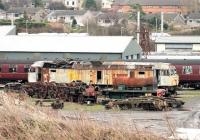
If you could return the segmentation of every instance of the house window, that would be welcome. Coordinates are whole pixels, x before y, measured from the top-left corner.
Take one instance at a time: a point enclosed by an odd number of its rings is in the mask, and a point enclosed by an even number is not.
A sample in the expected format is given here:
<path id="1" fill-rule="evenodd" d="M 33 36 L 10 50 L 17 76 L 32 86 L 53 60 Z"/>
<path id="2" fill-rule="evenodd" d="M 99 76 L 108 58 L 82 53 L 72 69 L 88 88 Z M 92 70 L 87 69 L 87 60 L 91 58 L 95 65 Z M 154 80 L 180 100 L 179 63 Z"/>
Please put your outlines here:
<path id="1" fill-rule="evenodd" d="M 133 55 L 131 55 L 131 59 L 133 59 Z"/>
<path id="2" fill-rule="evenodd" d="M 74 1 L 73 0 L 72 5 L 74 5 Z"/>
<path id="3" fill-rule="evenodd" d="M 137 54 L 137 59 L 140 59 L 140 54 Z"/>
<path id="4" fill-rule="evenodd" d="M 129 58 L 129 56 L 126 56 L 127 61 Z"/>
<path id="5" fill-rule="evenodd" d="M 67 1 L 67 5 L 69 5 L 69 1 Z"/>
<path id="6" fill-rule="evenodd" d="M 112 22 L 108 19 L 104 20 L 104 23 L 108 23 Z"/>
<path id="7" fill-rule="evenodd" d="M 15 17 L 19 17 L 19 14 L 17 13 L 14 14 Z"/>

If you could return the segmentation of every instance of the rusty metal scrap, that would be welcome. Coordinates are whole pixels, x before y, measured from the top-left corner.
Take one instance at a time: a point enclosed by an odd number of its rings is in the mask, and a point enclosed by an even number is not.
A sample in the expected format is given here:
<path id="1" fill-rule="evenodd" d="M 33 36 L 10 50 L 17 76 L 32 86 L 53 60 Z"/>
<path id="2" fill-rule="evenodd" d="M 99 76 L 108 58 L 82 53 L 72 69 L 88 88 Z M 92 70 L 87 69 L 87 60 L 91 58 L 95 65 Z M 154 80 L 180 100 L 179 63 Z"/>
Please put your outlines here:
<path id="1" fill-rule="evenodd" d="M 145 110 L 151 110 L 158 111 L 169 110 L 173 108 L 180 108 L 184 103 L 184 102 L 180 100 L 176 100 L 175 98 L 158 97 L 154 96 L 148 97 L 150 96 L 143 96 L 141 97 L 135 97 L 123 100 L 113 100 L 109 102 L 105 105 L 106 109 L 118 108 L 123 110 L 132 109 L 137 109 L 139 108 Z"/>
<path id="2" fill-rule="evenodd" d="M 60 99 L 66 101 L 83 103 L 84 102 L 88 99 L 90 100 L 92 97 L 93 102 L 96 102 L 96 92 L 94 87 L 92 86 L 88 86 L 85 84 L 81 82 L 62 83 L 55 83 L 53 82 L 49 83 L 38 82 L 34 83 L 29 83 L 25 85 L 22 86 L 21 91 L 22 91 L 32 97 L 38 98 L 41 99 Z"/>

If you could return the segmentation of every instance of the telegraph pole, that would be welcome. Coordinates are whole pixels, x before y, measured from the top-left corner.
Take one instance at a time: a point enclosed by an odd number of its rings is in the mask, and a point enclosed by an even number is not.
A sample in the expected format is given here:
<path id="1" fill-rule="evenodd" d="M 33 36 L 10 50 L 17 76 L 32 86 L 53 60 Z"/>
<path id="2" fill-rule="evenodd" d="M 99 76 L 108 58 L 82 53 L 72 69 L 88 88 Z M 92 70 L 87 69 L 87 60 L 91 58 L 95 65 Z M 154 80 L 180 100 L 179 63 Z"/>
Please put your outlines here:
<path id="1" fill-rule="evenodd" d="M 138 11 L 137 14 L 137 43 L 140 44 L 140 11 Z"/>
<path id="2" fill-rule="evenodd" d="M 161 13 L 161 33 L 163 33 L 164 20 L 164 15 L 162 11 Z"/>

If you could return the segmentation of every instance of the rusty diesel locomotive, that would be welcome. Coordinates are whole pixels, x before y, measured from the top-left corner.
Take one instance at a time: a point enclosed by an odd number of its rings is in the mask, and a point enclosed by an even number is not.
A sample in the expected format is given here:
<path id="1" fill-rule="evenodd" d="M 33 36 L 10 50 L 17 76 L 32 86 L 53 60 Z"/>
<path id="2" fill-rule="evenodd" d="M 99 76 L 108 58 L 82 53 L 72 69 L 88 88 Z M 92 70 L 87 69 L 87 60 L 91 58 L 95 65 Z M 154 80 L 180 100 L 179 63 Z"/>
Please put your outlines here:
<path id="1" fill-rule="evenodd" d="M 115 62 L 108 62 L 92 61 L 88 62 L 82 61 L 62 61 L 58 62 L 48 61 L 37 61 L 31 66 L 31 70 L 28 74 L 28 83 L 22 86 L 21 90 L 31 96 L 44 99 L 45 98 L 61 99 L 65 101 L 84 103 L 87 102 L 97 102 L 97 95 L 101 95 L 105 99 L 104 102 L 112 105 L 107 108 L 110 108 L 118 106 L 122 108 L 126 107 L 137 108 L 160 110 L 165 109 L 169 107 L 182 105 L 182 102 L 178 102 L 174 99 L 170 99 L 162 96 L 168 96 L 175 93 L 175 89 L 179 82 L 179 78 L 176 72 L 175 67 L 168 63 L 130 62 L 121 61 Z M 159 97 L 153 98 L 156 96 L 161 96 Z M 127 103 L 127 99 L 129 100 Z"/>
<path id="2" fill-rule="evenodd" d="M 176 72 L 176 68 L 168 63 L 160 63 L 138 62 L 127 62 L 123 61 L 115 62 L 108 62 L 92 61 L 88 62 L 80 61 L 67 61 L 63 62 L 43 61 L 37 61 L 32 66 L 32 71 L 28 73 L 28 79 L 29 83 L 50 83 L 63 84 L 70 83 L 73 81 L 80 81 L 89 85 L 93 85 L 97 88 L 94 90 L 101 89 L 102 94 L 107 94 L 111 98 L 112 94 L 125 97 L 125 98 L 144 95 L 149 93 L 157 96 L 158 92 L 165 94 L 175 94 L 175 89 L 179 82 L 179 78 Z"/>

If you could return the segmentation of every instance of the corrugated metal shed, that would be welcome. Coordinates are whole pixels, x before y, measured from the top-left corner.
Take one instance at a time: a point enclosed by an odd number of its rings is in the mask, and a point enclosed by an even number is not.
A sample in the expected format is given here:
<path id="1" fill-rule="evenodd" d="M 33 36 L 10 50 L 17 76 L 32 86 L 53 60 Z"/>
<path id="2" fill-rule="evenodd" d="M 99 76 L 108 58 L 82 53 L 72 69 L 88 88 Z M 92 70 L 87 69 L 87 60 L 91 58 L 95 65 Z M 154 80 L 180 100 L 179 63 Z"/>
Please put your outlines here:
<path id="1" fill-rule="evenodd" d="M 155 42 L 158 44 L 159 43 L 173 43 L 180 44 L 178 43 L 185 44 L 199 44 L 200 42 L 200 37 L 198 36 L 172 36 L 168 37 L 160 37 L 156 38 Z"/>
<path id="2" fill-rule="evenodd" d="M 133 41 L 133 37 L 125 36 L 104 36 L 102 37 L 94 36 L 46 36 L 4 36 L 0 38 L 1 45 L 0 50 L 0 52 L 75 52 L 96 53 L 123 53 L 129 44 Z"/>

